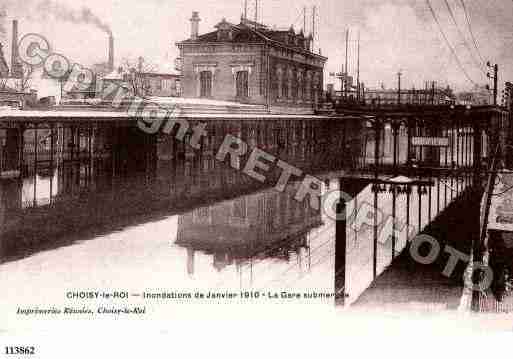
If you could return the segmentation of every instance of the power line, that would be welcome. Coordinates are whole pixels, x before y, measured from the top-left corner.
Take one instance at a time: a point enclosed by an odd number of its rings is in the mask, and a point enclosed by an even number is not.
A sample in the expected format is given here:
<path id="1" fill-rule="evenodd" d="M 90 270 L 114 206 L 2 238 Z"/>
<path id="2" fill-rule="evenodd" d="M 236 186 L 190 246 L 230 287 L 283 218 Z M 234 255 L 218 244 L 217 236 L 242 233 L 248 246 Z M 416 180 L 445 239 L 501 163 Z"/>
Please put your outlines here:
<path id="1" fill-rule="evenodd" d="M 466 7 L 464 0 L 460 0 L 462 7 L 464 11 L 467 23 L 472 40 L 478 54 L 483 64 L 487 63 L 486 62 L 483 57 L 481 53 L 477 44 L 477 42 L 473 32 L 469 14 Z"/>
<path id="2" fill-rule="evenodd" d="M 298 20 L 302 20 L 304 13 L 303 9 L 302 7 L 299 11 L 298 9 L 298 15 L 294 22 L 293 21 L 292 26 L 294 26 L 300 21 Z M 306 31 L 306 30 L 307 29 L 303 30 Z"/>
<path id="3" fill-rule="evenodd" d="M 433 17 L 439 28 L 440 32 L 442 35 L 447 45 L 451 51 L 460 69 L 464 74 L 468 81 L 472 83 L 473 85 L 477 85 L 478 84 L 474 81 L 472 79 L 468 74 L 462 64 L 457 55 L 457 54 L 452 46 L 449 41 L 443 30 L 443 29 L 430 2 L 430 0 L 426 0 L 426 2 L 430 10 Z"/>
<path id="4" fill-rule="evenodd" d="M 470 54 L 472 59 L 477 67 L 486 75 L 486 72 L 483 70 L 482 65 L 484 65 L 484 61 L 481 65 L 479 62 L 475 57 L 471 48 L 466 40 L 466 39 L 458 24 L 448 0 L 444 0 L 444 1 L 446 5 L 450 16 L 452 20 L 455 25 L 458 32 L 463 41 L 465 47 L 466 47 Z"/>

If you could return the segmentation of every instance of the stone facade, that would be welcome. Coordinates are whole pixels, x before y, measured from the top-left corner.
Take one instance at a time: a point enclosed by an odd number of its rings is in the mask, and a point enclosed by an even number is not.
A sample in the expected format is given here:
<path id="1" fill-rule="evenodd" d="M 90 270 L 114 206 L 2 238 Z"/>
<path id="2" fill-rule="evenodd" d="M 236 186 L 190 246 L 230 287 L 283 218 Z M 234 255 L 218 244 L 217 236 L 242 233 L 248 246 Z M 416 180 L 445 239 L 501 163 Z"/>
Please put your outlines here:
<path id="1" fill-rule="evenodd" d="M 208 98 L 216 100 L 232 101 L 292 109 L 314 109 L 321 98 L 323 85 L 323 71 L 327 58 L 310 51 L 312 37 L 305 37 L 303 33 L 296 33 L 293 28 L 286 31 L 272 30 L 266 26 L 243 19 L 239 25 L 230 24 L 224 19 L 216 27 L 216 31 L 202 35 L 197 34 L 199 18 L 196 12 L 192 19 L 192 31 L 190 39 L 178 43 L 182 67 L 183 85 L 183 97 Z"/>
<path id="2" fill-rule="evenodd" d="M 181 94 L 181 80 L 179 75 L 174 74 L 152 73 L 138 73 L 137 76 L 139 76 L 143 82 L 143 86 L 145 90 L 146 95 L 160 97 L 179 97 Z"/>

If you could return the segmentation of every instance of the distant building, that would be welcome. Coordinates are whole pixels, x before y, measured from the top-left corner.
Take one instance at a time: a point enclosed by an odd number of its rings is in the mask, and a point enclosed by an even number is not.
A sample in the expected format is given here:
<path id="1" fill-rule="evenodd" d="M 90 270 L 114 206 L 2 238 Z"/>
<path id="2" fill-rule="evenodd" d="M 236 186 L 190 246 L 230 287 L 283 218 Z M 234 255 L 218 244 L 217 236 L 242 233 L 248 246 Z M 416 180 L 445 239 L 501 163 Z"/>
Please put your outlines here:
<path id="1" fill-rule="evenodd" d="M 267 105 L 276 112 L 313 112 L 322 97 L 324 66 L 328 58 L 311 52 L 312 38 L 302 32 L 296 33 L 293 28 L 284 31 L 276 30 L 243 18 L 240 23 L 236 25 L 223 20 L 215 26 L 216 30 L 199 36 L 199 25 L 200 19 L 198 13 L 194 12 L 191 19 L 191 37 L 187 40 L 178 43 L 183 79 L 183 97 L 204 98 L 253 104 Z"/>
<path id="2" fill-rule="evenodd" d="M 72 89 L 68 91 L 62 93 L 62 99 L 88 99 L 96 97 L 96 85 L 97 77 L 96 74 L 87 89 L 80 89 L 77 85 L 74 85 Z M 65 80 L 61 80 L 61 89 L 67 81 L 67 77 Z"/>
<path id="3" fill-rule="evenodd" d="M 125 80 L 123 73 L 123 69 L 124 68 L 120 67 L 113 71 L 102 78 L 98 83 L 97 93 L 98 97 L 102 97 L 106 90 L 113 84 L 124 87 L 128 90 L 128 85 Z"/>
<path id="4" fill-rule="evenodd" d="M 485 86 L 474 85 L 473 91 L 461 92 L 456 95 L 458 104 L 463 105 L 469 105 L 478 106 L 491 105 L 493 102 L 491 93 L 489 89 Z"/>
<path id="5" fill-rule="evenodd" d="M 403 105 L 440 105 L 455 104 L 455 97 L 451 88 L 449 87 L 444 88 L 440 87 L 434 88 L 418 89 L 402 89 L 400 92 L 400 103 Z M 398 105 L 399 93 L 398 89 L 364 89 L 364 95 L 365 103 L 369 105 Z"/>
<path id="6" fill-rule="evenodd" d="M 121 67 L 101 79 L 101 92 L 105 91 L 113 83 L 123 87 L 133 95 L 145 97 L 145 96 L 164 97 L 181 97 L 181 76 L 176 73 L 141 72 L 128 73 Z"/>
<path id="7" fill-rule="evenodd" d="M 136 75 L 143 84 L 144 90 L 147 96 L 166 97 L 177 97 L 181 96 L 181 76 L 177 74 L 166 73 L 146 72 L 141 73 L 136 73 Z"/>
<path id="8" fill-rule="evenodd" d="M 62 99 L 89 99 L 97 97 L 98 93 L 101 89 L 103 85 L 102 83 L 104 78 L 110 74 L 114 72 L 114 38 L 112 34 L 109 34 L 108 39 L 108 58 L 106 62 L 99 63 L 92 65 L 91 70 L 93 73 L 93 79 L 89 87 L 85 89 L 82 89 L 75 85 L 71 90 L 62 93 Z M 62 81 L 66 82 L 67 80 Z"/>
<path id="9" fill-rule="evenodd" d="M 33 107 L 37 105 L 37 91 L 33 90 L 26 92 L 22 92 L 7 86 L 0 86 L 0 107 L 8 107 L 18 109 L 23 109 L 27 107 Z"/>
<path id="10" fill-rule="evenodd" d="M 12 24 L 12 38 L 11 61 L 10 70 L 3 51 L 3 46 L 0 42 L 0 107 L 7 107 L 20 109 L 37 105 L 37 91 L 30 89 L 30 78 L 26 77 L 23 70 L 23 66 L 21 62 L 17 51 L 18 41 L 18 23 L 15 19 Z"/>

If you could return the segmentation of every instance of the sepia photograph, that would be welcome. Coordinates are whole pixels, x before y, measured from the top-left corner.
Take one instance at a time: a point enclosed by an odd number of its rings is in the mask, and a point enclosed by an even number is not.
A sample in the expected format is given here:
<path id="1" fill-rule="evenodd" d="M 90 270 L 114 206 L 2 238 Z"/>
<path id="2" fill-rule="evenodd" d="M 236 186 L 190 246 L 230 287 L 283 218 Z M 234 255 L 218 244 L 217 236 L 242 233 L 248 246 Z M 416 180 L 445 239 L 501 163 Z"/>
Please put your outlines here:
<path id="1" fill-rule="evenodd" d="M 505 349 L 513 329 L 513 0 L 0 0 L 0 358 L 96 358 L 158 356 L 193 356 L 190 349 L 205 350 L 202 356 L 210 356 L 215 345 L 248 357 L 317 357 L 328 355 L 329 345 L 345 356 L 428 355 L 421 347 L 409 348 L 415 338 L 432 350 L 430 335 L 440 335 L 456 356 L 482 356 Z M 486 344 L 482 334 L 500 335 L 499 344 Z M 137 342 L 154 341 L 142 349 Z"/>

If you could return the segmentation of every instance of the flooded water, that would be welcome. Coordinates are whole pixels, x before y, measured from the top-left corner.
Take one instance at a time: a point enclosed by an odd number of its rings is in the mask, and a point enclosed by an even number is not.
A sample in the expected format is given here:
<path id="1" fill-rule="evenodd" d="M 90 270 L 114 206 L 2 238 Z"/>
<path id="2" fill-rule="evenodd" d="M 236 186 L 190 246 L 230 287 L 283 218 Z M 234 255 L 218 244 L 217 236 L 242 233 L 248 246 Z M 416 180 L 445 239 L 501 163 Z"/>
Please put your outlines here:
<path id="1" fill-rule="evenodd" d="M 22 157 L 28 164 L 22 178 L 0 180 L 0 286 L 11 289 L 0 300 L 3 308 L 12 308 L 8 320 L 15 321 L 18 309 L 82 303 L 68 297 L 69 293 L 91 293 L 106 291 L 126 293 L 132 303 L 143 305 L 161 303 L 151 307 L 153 318 L 176 312 L 174 304 L 197 303 L 195 293 L 213 293 L 222 297 L 208 299 L 217 303 L 232 304 L 225 299 L 235 294 L 239 303 L 313 304 L 332 309 L 336 304 L 351 307 L 406 247 L 409 242 L 470 186 L 470 178 L 427 175 L 417 178 L 387 176 L 388 181 L 375 183 L 368 175 L 375 151 L 371 132 L 365 132 L 361 139 L 352 143 L 350 153 L 357 154 L 354 161 L 335 154 L 327 144 L 320 143 L 311 148 L 300 142 L 276 154 L 298 165 L 303 164 L 323 181 L 322 195 L 339 189 L 350 195 L 344 235 L 336 231 L 337 221 L 325 211 L 311 208 L 308 199 L 300 202 L 295 199 L 300 183 L 291 183 L 283 193 L 273 189 L 275 174 L 270 175 L 272 181 L 260 183 L 223 163 L 217 162 L 210 151 L 202 155 L 177 151 L 171 156 L 158 147 L 132 155 L 127 151 L 116 150 L 112 156 L 91 155 L 91 141 L 80 141 L 89 150 L 58 154 L 55 167 L 49 167 L 48 159 L 54 155 L 26 154 Z M 412 154 L 419 160 L 448 168 L 453 161 L 469 167 L 472 144 L 450 133 L 454 142 L 468 145 L 460 148 L 461 156 L 455 155 L 453 142 L 449 151 L 420 150 Z M 384 130 L 384 148 L 380 156 L 384 167 L 394 164 L 394 149 L 390 141 L 390 128 Z M 406 134 L 402 128 L 398 134 L 396 161 L 399 165 L 406 163 Z M 347 175 L 360 167 L 364 175 L 358 180 Z M 90 302 L 99 305 L 106 300 L 98 299 Z M 161 299 L 163 292 L 172 299 Z"/>
<path id="2" fill-rule="evenodd" d="M 19 307 L 27 297 L 27 305 L 34 304 L 34 291 L 40 291 L 41 284 L 48 283 L 47 300 L 63 297 L 63 291 L 74 289 L 112 288 L 134 293 L 158 293 L 164 290 L 179 294 L 198 290 L 247 292 L 265 296 L 270 291 L 326 295 L 325 299 L 312 302 L 333 306 L 336 296 L 346 296 L 345 305 L 351 305 L 373 283 L 375 271 L 378 277 L 405 247 L 408 234 L 410 239 L 448 206 L 468 185 L 469 181 L 452 178 L 432 178 L 427 186 L 408 185 L 410 179 L 399 177 L 392 180 L 398 183 L 395 195 L 389 185 L 374 185 L 364 181 L 340 180 L 336 174 L 326 175 L 324 192 L 342 189 L 351 195 L 346 228 L 347 245 L 344 268 L 336 268 L 336 223 L 326 213 L 310 208 L 308 201 L 299 202 L 294 199 L 299 184 L 292 184 L 282 193 L 269 189 L 253 189 L 248 179 L 232 173 L 243 195 L 237 195 L 237 186 L 223 196 L 207 198 L 194 194 L 195 184 L 137 176 L 112 181 L 107 176 L 93 175 L 89 168 L 71 166 L 61 168 L 52 173 L 36 173 L 22 181 L 2 181 L 3 219 L 1 285 L 20 289 L 7 293 L 2 300 Z M 374 252 L 375 235 L 370 217 L 362 221 L 360 214 L 373 207 L 374 199 L 382 213 L 377 233 L 379 238 Z M 345 277 L 345 288 L 337 287 L 336 275 Z M 395 214 L 396 228 L 388 217 Z M 393 229 L 398 234 L 391 240 Z"/>

